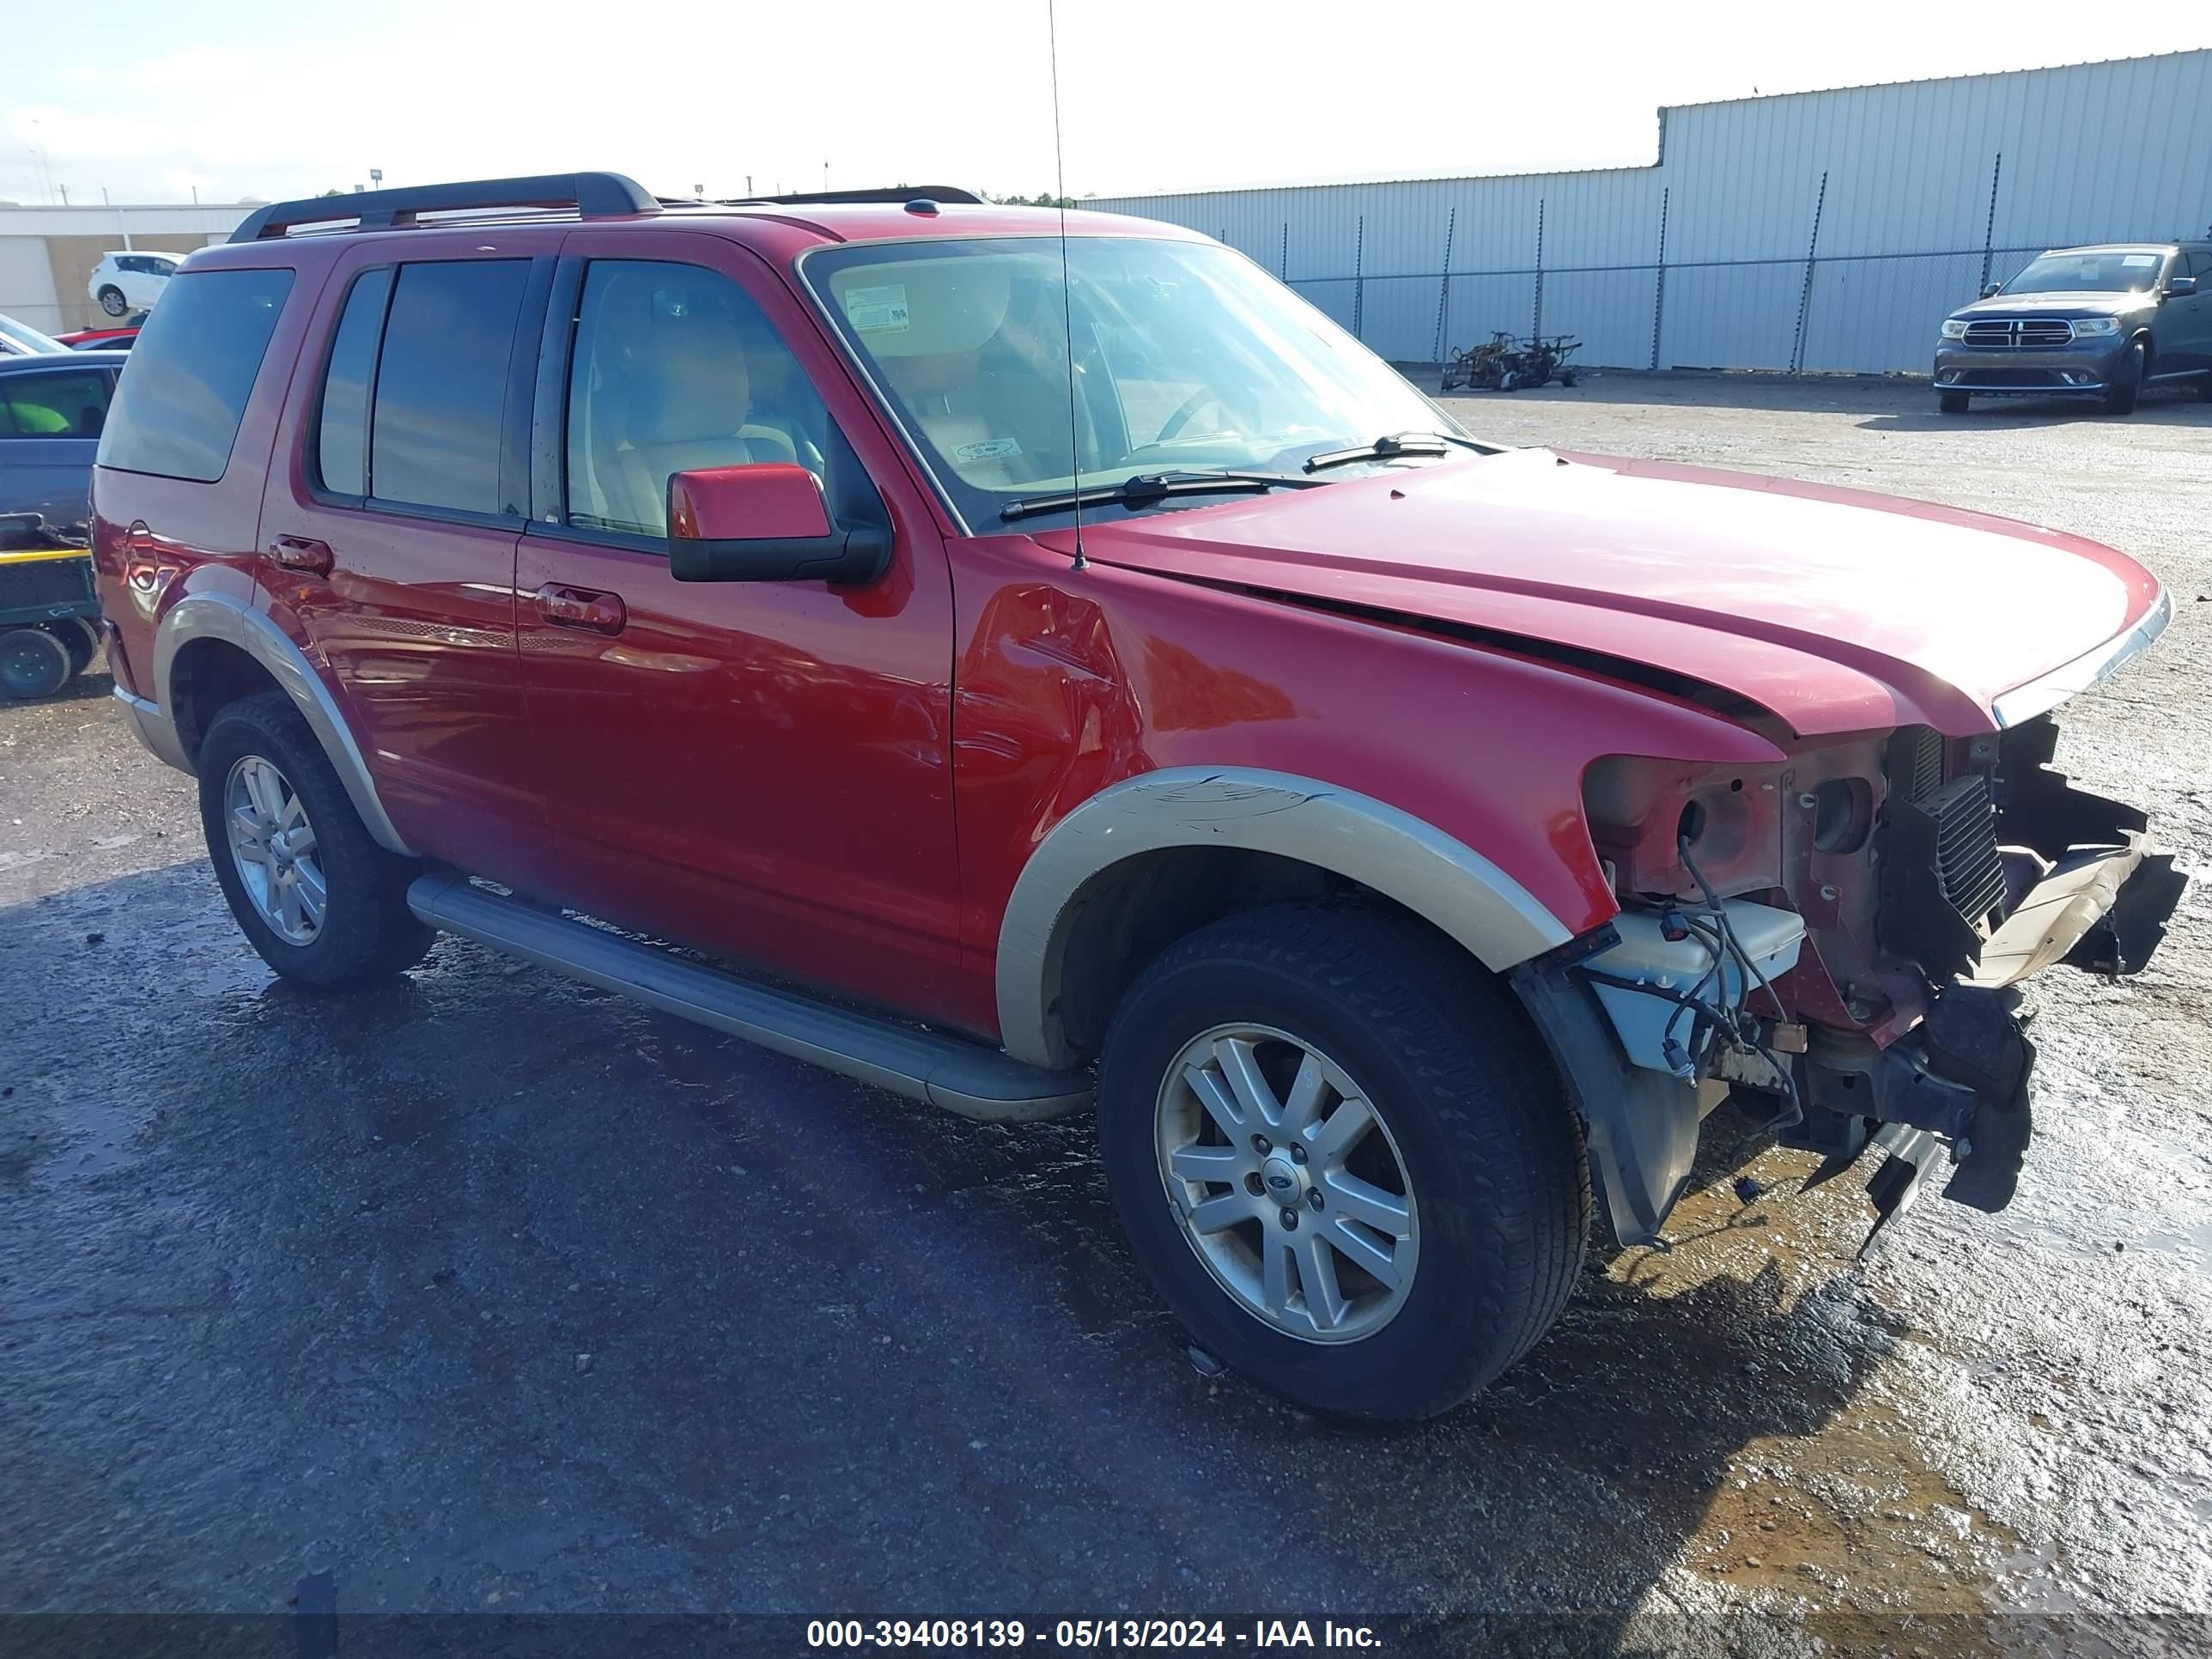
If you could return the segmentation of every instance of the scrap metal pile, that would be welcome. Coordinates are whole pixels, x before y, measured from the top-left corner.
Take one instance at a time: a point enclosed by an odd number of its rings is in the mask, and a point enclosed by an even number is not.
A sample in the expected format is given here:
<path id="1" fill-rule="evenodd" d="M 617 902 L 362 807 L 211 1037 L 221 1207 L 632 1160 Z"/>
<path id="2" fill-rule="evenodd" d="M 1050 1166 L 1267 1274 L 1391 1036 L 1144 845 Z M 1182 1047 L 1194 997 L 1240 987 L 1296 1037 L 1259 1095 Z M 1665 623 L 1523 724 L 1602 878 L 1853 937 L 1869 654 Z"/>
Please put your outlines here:
<path id="1" fill-rule="evenodd" d="M 1495 331 L 1486 344 L 1453 351 L 1443 369 L 1439 390 L 1446 392 L 1462 388 L 1507 392 L 1544 386 L 1555 378 L 1565 386 L 1575 385 L 1578 370 L 1567 361 L 1581 343 L 1571 336 L 1535 337 L 1520 342 L 1508 331 Z"/>

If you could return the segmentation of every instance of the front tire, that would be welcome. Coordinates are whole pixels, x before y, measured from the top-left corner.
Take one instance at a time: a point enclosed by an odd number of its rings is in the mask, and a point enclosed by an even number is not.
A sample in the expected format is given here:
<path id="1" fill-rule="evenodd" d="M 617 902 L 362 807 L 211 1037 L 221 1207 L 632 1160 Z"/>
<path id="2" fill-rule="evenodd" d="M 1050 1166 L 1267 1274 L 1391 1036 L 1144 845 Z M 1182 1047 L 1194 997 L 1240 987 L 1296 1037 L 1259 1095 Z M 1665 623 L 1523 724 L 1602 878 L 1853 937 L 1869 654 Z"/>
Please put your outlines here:
<path id="1" fill-rule="evenodd" d="M 1101 1063 L 1100 1135 L 1109 1189 L 1140 1265 L 1200 1346 L 1263 1385 L 1316 1411 L 1381 1419 L 1423 1419 L 1460 1403 L 1526 1353 L 1562 1309 L 1579 1270 L 1592 1206 L 1581 1129 L 1519 1008 L 1478 966 L 1415 927 L 1354 908 L 1285 906 L 1231 915 L 1172 945 L 1142 974 L 1117 1007 Z"/>
<path id="2" fill-rule="evenodd" d="M 1947 415 L 1958 415 L 1968 412 L 1971 405 L 1971 395 L 1965 392 L 1943 392 L 1938 394 L 1939 412 Z"/>
<path id="3" fill-rule="evenodd" d="M 111 318 L 121 318 L 127 314 L 129 308 L 125 295 L 118 288 L 110 285 L 101 287 L 95 297 L 103 312 Z"/>
<path id="4" fill-rule="evenodd" d="M 2146 369 L 2144 346 L 2138 343 L 2130 347 L 2118 362 L 2104 397 L 2104 407 L 2107 413 L 2120 416 L 2130 414 L 2136 408 Z"/>
<path id="5" fill-rule="evenodd" d="M 209 726 L 197 762 L 204 831 L 219 884 L 244 933 L 266 963 L 286 980 L 317 990 L 351 988 L 395 975 L 421 959 L 434 936 L 410 911 L 404 895 L 415 866 L 383 849 L 372 839 L 319 743 L 284 692 L 269 691 L 226 705 Z"/>

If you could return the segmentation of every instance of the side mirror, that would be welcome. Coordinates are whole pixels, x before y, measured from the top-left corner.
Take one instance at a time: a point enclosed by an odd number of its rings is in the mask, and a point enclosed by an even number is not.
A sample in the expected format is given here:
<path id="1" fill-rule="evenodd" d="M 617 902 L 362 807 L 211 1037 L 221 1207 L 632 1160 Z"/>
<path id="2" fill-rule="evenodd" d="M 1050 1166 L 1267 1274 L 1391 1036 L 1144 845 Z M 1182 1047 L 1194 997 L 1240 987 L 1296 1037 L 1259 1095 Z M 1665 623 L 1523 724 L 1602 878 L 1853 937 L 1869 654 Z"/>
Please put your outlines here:
<path id="1" fill-rule="evenodd" d="M 2166 298 L 2179 298 L 2195 295 L 2198 291 L 2198 279 L 2193 276 L 2175 276 L 2169 279 L 2166 289 Z"/>
<path id="2" fill-rule="evenodd" d="M 885 526 L 872 523 L 842 528 L 833 522 L 816 476 L 804 466 L 788 463 L 757 463 L 679 472 L 668 478 L 668 545 L 671 573 L 676 580 L 694 582 L 825 580 L 838 583 L 867 582 L 880 575 L 890 562 L 890 542 Z"/>
<path id="3" fill-rule="evenodd" d="M 2002 290 L 2002 284 L 1997 283 L 1989 283 L 1984 284 L 1981 290 L 1980 297 L 1984 299 L 1996 296 Z"/>

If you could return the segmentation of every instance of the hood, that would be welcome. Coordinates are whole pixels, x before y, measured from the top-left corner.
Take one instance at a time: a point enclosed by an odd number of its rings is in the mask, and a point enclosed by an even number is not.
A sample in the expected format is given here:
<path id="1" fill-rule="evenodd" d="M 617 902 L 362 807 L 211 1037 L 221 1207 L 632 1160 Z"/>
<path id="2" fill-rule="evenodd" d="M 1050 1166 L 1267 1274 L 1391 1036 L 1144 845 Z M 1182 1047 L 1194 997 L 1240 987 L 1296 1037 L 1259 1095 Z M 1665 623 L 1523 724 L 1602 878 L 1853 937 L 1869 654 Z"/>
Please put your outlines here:
<path id="1" fill-rule="evenodd" d="M 1763 707 L 1804 737 L 1923 723 L 1954 736 L 1992 729 L 1999 696 L 2054 675 L 2073 690 L 2088 683 L 2112 641 L 2163 620 L 2164 595 L 2152 575 L 2126 556 L 2076 537 L 1956 509 L 1851 490 L 1661 463 L 1525 450 L 1387 471 L 1350 483 L 1085 526 L 1084 549 L 1094 562 L 1279 595 L 1294 601 L 1428 622 L 1542 656 L 1568 657 L 1627 678 L 1703 684 Z"/>
<path id="2" fill-rule="evenodd" d="M 2124 293 L 2085 291 L 1997 295 L 1973 302 L 1951 313 L 1953 319 L 1979 319 L 2021 317 L 2065 317 L 2121 315 L 2153 308 L 2160 302 L 2155 291 Z"/>

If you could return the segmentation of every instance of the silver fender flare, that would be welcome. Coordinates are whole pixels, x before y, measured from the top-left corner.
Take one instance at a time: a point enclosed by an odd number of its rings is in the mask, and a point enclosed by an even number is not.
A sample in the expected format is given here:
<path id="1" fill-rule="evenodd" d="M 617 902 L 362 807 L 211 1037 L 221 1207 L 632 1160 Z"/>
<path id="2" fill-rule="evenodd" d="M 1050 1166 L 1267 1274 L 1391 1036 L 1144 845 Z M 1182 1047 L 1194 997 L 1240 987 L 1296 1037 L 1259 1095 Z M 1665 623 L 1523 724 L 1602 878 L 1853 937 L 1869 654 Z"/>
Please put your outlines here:
<path id="1" fill-rule="evenodd" d="M 177 764 L 185 758 L 174 725 L 172 674 L 178 654 L 188 644 L 199 639 L 218 639 L 240 648 L 267 671 L 294 703 L 319 742 L 371 836 L 386 849 L 403 856 L 414 856 L 381 805 L 363 755 L 338 705 L 306 656 L 268 615 L 241 598 L 221 591 L 189 593 L 162 617 L 155 632 L 151 672 L 155 707 L 150 716 L 168 728 L 167 749 L 149 738 L 156 753 Z M 143 733 L 149 713 L 134 703 L 132 712 Z"/>
<path id="2" fill-rule="evenodd" d="M 1570 932 L 1512 877 L 1464 844 L 1394 805 L 1321 781 L 1266 769 L 1185 767 L 1144 774 L 1103 789 L 1060 820 L 1030 855 L 1014 887 L 1001 924 L 996 962 L 996 1000 L 1006 1052 L 1033 1065 L 1058 1068 L 1073 1061 L 1056 1011 L 1072 902 L 1093 878 L 1129 857 L 1176 847 L 1239 848 L 1286 857 L 1359 882 L 1430 920 L 1492 969 L 1503 970 L 1567 942 Z"/>

